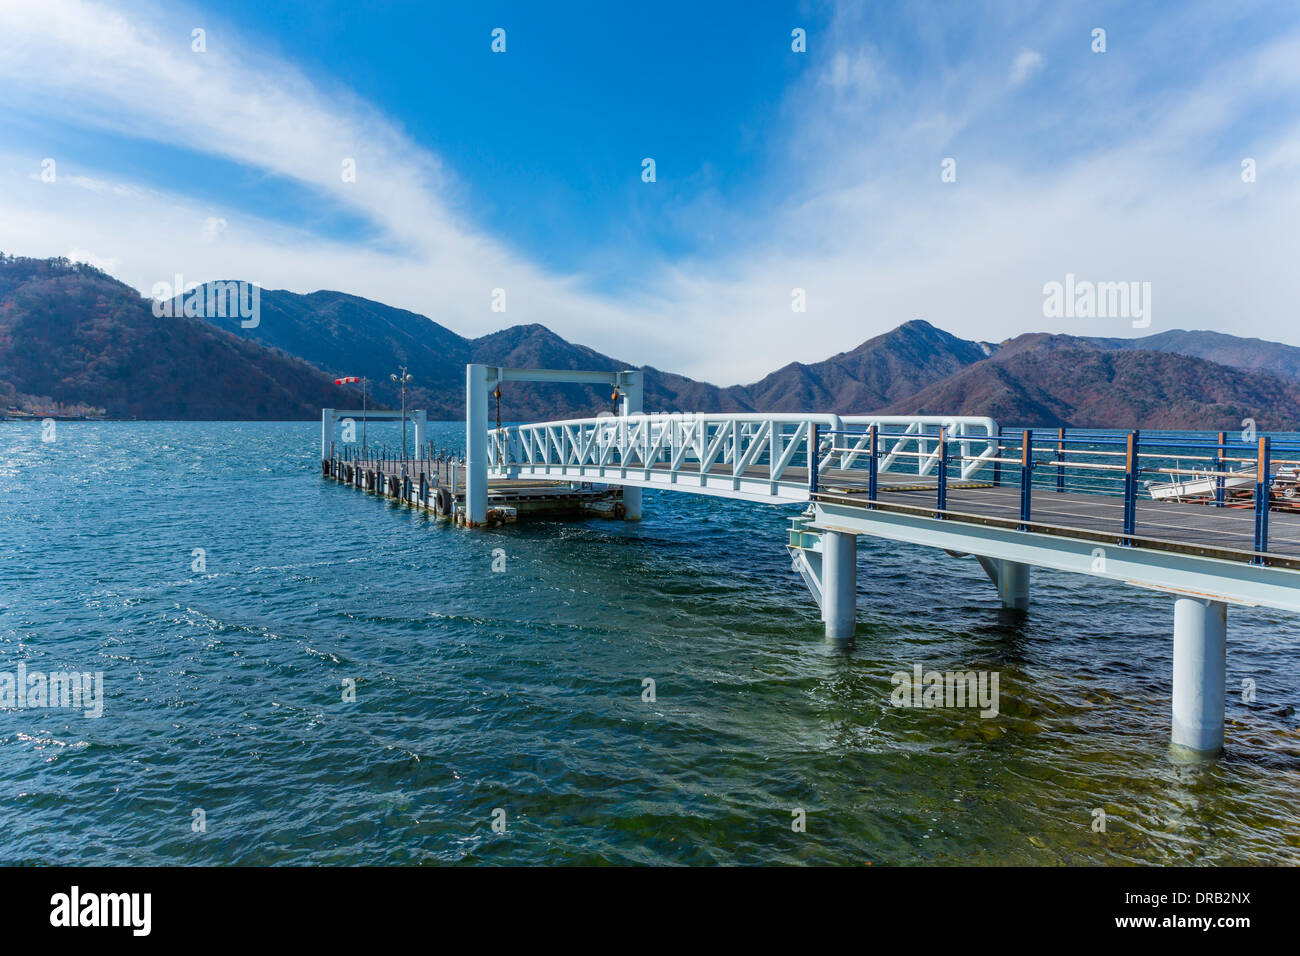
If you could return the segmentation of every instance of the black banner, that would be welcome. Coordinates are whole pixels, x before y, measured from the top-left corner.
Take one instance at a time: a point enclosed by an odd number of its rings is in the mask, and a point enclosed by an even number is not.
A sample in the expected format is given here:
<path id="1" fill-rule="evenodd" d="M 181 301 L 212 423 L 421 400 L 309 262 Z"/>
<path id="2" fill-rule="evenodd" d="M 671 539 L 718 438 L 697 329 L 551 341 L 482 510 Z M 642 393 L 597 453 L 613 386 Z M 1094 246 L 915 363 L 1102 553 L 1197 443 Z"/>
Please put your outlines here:
<path id="1" fill-rule="evenodd" d="M 1277 935 L 1292 922 L 1283 910 L 1294 905 L 1298 880 L 1294 870 L 1230 869 L 903 869 L 866 867 L 849 869 L 537 870 L 504 868 L 0 869 L 8 941 L 40 936 L 176 942 L 313 941 L 336 944 L 403 927 L 442 939 L 485 921 L 499 937 L 555 932 L 560 919 L 566 936 L 609 938 L 604 929 L 624 928 L 643 940 L 667 941 L 686 925 L 725 927 L 729 937 L 766 934 L 778 923 L 797 930 L 840 909 L 853 920 L 852 932 L 865 939 L 903 931 L 918 944 L 931 932 L 940 946 L 972 933 L 1045 933 L 1072 940 L 1172 939 L 1194 934 L 1229 945 L 1260 928 Z"/>

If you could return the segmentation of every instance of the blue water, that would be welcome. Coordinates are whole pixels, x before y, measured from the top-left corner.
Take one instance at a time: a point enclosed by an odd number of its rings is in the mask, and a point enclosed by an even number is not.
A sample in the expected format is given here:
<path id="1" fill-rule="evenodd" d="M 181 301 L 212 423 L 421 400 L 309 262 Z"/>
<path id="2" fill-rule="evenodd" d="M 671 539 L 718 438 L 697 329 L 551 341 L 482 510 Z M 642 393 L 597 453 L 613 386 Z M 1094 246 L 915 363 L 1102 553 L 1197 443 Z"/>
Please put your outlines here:
<path id="1" fill-rule="evenodd" d="M 644 522 L 542 522 L 472 533 L 319 477 L 319 427 L 311 423 L 58 423 L 55 442 L 42 442 L 38 423 L 0 423 L 0 669 L 103 671 L 106 698 L 101 719 L 59 709 L 0 711 L 0 863 L 871 863 L 875 864 L 1300 863 L 1300 732 L 1278 709 L 1300 701 L 1300 618 L 1275 611 L 1232 609 L 1229 636 L 1229 752 L 1217 762 L 1185 762 L 1168 748 L 1172 602 L 1122 585 L 1036 570 L 1031 614 L 1006 615 L 974 560 L 862 540 L 858 639 L 848 648 L 829 645 L 784 549 L 787 510 L 673 494 L 647 494 Z M 891 674 L 925 668 L 998 671 L 1002 713 L 985 721 L 969 710 L 890 708 Z M 1240 701 L 1242 679 L 1257 682 L 1258 706 Z M 456 443 L 458 425 L 434 426 L 435 441 Z M 1092 832 L 1093 809 L 1105 809 L 1107 832 Z M 642 701 L 643 678 L 656 681 L 655 702 Z M 491 571 L 495 548 L 505 549 L 506 571 Z M 792 831 L 793 811 L 806 812 L 807 832 Z M 356 702 L 343 701 L 344 680 L 356 680 Z M 204 549 L 206 569 L 193 571 L 194 549 Z M 504 811 L 505 833 L 492 830 L 495 810 Z"/>

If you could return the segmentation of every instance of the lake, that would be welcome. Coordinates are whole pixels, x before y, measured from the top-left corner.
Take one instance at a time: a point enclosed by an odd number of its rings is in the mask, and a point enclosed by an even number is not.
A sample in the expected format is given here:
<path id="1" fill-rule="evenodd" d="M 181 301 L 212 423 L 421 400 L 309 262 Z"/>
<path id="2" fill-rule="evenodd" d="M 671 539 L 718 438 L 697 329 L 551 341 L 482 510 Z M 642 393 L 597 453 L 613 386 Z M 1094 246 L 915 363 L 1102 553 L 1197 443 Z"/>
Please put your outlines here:
<path id="1" fill-rule="evenodd" d="M 1230 608 L 1226 755 L 1215 761 L 1187 761 L 1169 750 L 1173 599 L 1116 583 L 1036 570 L 1029 615 L 1004 612 L 978 563 L 932 550 L 859 540 L 858 637 L 848 646 L 830 644 L 784 547 L 790 509 L 647 491 L 644 521 L 536 522 L 471 532 L 319 477 L 319 423 L 60 422 L 48 443 L 38 422 L 0 424 L 0 671 L 102 673 L 102 717 L 53 707 L 0 709 L 0 863 L 85 864 L 709 864 L 1300 864 L 1300 732 L 1285 708 L 1300 702 L 1300 618 L 1269 610 Z M 892 708 L 893 673 L 924 669 L 992 671 L 999 675 L 999 715 L 989 719 L 968 708 Z M 463 445 L 464 423 L 430 425 L 436 444 Z M 398 428 L 372 425 L 371 441 L 394 441 Z M 1256 703 L 1241 700 L 1244 679 L 1256 682 Z"/>

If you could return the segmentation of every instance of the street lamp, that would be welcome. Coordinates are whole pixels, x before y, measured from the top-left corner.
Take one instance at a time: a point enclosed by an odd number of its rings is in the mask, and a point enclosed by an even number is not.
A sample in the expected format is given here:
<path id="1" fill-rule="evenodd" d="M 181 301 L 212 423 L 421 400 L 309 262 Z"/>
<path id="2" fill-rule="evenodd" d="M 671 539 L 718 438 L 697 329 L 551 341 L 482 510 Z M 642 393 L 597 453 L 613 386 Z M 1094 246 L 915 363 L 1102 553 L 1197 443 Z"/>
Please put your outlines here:
<path id="1" fill-rule="evenodd" d="M 401 385 L 403 438 L 402 455 L 404 461 L 406 458 L 406 392 L 407 384 L 413 380 L 413 377 L 407 373 L 407 367 L 403 365 L 400 369 L 400 374 L 390 374 L 390 380 Z"/>

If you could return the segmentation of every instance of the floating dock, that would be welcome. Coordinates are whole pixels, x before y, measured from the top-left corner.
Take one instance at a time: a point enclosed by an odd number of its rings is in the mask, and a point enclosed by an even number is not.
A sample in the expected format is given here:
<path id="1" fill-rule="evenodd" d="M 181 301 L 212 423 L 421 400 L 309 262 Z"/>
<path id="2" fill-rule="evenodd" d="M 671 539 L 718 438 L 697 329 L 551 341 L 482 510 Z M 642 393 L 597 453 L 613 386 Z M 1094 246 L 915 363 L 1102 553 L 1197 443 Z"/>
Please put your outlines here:
<path id="1" fill-rule="evenodd" d="M 407 459 L 395 458 L 353 458 L 346 450 L 322 462 L 322 475 L 337 482 L 421 509 L 458 524 L 465 524 L 465 504 L 464 461 L 445 456 Z M 592 517 L 619 519 L 624 517 L 622 488 L 562 480 L 504 479 L 490 482 L 488 488 L 488 508 L 483 524 L 490 526 L 514 523 L 519 517 L 561 519 Z"/>

